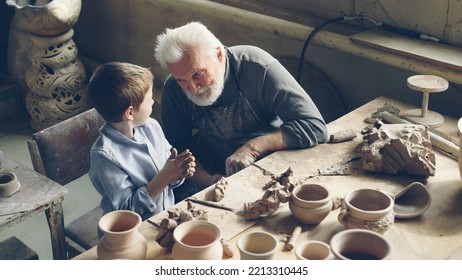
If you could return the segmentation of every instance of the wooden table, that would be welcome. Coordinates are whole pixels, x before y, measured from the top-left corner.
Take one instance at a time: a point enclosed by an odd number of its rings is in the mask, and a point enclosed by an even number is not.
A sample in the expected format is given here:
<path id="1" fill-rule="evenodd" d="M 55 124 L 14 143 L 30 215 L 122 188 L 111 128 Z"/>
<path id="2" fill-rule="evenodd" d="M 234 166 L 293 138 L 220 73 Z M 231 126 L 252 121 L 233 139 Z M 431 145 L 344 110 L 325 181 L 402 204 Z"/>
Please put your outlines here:
<path id="1" fill-rule="evenodd" d="M 364 172 L 359 167 L 353 168 L 350 175 L 336 176 L 319 176 L 317 171 L 348 161 L 357 156 L 356 149 L 363 141 L 360 136 L 351 141 L 333 144 L 326 143 L 310 149 L 276 152 L 257 162 L 253 165 L 227 178 L 229 184 L 224 199 L 219 202 L 235 209 L 242 209 L 244 202 L 252 202 L 260 198 L 263 193 L 262 187 L 271 180 L 270 174 L 279 175 L 291 167 L 294 172 L 290 182 L 301 183 L 318 183 L 328 188 L 333 197 L 342 197 L 350 190 L 361 188 L 377 188 L 394 193 L 402 189 L 412 182 L 420 181 L 428 187 L 432 197 L 432 202 L 428 210 L 420 217 L 409 219 L 396 219 L 394 225 L 383 234 L 393 245 L 393 259 L 462 259 L 462 181 L 459 174 L 457 161 L 436 151 L 436 175 L 428 178 L 409 175 L 390 175 Z M 248 222 L 244 221 L 239 211 L 234 212 L 197 205 L 208 211 L 209 220 L 219 226 L 223 235 L 229 242 L 235 254 L 231 259 L 239 259 L 236 241 L 242 233 L 257 230 L 264 230 L 272 233 L 283 241 L 298 224 L 294 219 L 286 203 L 271 215 L 256 221 Z M 331 134 L 338 131 L 349 128 L 359 132 L 368 124 L 364 122 L 366 117 L 387 103 L 405 111 L 414 107 L 391 99 L 380 97 L 329 124 L 328 129 Z M 337 220 L 339 209 L 332 211 L 319 225 L 313 226 L 302 225 L 302 232 L 296 243 L 306 240 L 320 240 L 328 243 L 334 234 L 345 229 Z M 148 241 L 147 259 L 171 259 L 171 255 L 154 241 L 158 228 L 145 220 L 139 229 Z M 456 119 L 446 117 L 444 125 L 438 128 L 453 137 L 457 136 Z M 277 259 L 295 259 L 293 251 L 285 252 L 285 245 L 282 241 Z M 96 248 L 92 248 L 74 259 L 97 259 Z M 194 196 L 201 199 L 209 199 L 213 185 Z M 167 215 L 165 211 L 149 219 L 157 223 Z M 186 208 L 186 202 L 181 202 L 173 207 Z"/>
<path id="2" fill-rule="evenodd" d="M 63 210 L 62 203 L 64 196 L 67 192 L 66 188 L 29 168 L 13 159 L 8 155 L 0 151 L 0 160 L 2 163 L 1 170 L 8 170 L 15 173 L 20 183 L 20 187 L 19 191 L 9 197 L 0 197 L 0 230 L 7 228 L 28 218 L 44 211 L 46 216 L 50 231 L 53 254 L 53 259 L 67 259 L 64 231 Z"/>

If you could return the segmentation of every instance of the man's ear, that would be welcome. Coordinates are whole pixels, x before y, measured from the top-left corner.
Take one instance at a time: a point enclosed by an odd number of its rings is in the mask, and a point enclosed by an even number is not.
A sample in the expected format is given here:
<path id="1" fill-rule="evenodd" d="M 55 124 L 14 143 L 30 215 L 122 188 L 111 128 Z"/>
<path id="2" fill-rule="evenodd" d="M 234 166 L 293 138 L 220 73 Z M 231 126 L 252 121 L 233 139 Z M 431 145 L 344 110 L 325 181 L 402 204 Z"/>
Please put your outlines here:
<path id="1" fill-rule="evenodd" d="M 126 120 L 133 120 L 133 115 L 134 107 L 132 106 L 130 106 L 126 108 L 123 114 L 123 119 Z"/>
<path id="2" fill-rule="evenodd" d="M 223 62 L 224 56 L 224 52 L 222 48 L 220 47 L 215 48 L 217 49 L 217 56 L 218 60 L 220 63 Z"/>

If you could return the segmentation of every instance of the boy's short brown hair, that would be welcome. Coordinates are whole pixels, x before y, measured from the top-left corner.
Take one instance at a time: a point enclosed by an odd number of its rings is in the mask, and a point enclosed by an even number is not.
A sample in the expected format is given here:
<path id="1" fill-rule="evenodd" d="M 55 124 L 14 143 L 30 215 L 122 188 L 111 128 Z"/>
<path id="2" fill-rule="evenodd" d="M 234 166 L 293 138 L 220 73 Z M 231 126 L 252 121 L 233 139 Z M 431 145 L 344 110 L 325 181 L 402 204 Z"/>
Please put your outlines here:
<path id="1" fill-rule="evenodd" d="M 121 62 L 109 62 L 98 67 L 93 74 L 87 87 L 88 96 L 93 105 L 100 115 L 108 122 L 121 122 L 123 113 L 129 106 L 134 106 L 137 110 L 144 99 L 146 92 L 152 87 L 154 77 L 150 69 L 129 63 Z"/>

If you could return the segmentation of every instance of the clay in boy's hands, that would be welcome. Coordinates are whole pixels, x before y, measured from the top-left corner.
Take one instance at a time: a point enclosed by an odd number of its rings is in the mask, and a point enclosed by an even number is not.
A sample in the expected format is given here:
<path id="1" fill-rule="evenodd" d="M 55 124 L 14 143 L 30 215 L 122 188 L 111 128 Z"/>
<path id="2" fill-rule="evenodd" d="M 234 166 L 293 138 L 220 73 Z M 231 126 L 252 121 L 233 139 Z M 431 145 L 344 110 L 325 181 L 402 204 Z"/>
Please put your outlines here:
<path id="1" fill-rule="evenodd" d="M 187 178 L 191 177 L 194 175 L 196 163 L 195 162 L 195 158 L 192 154 L 188 149 L 183 152 L 180 155 L 175 148 L 172 147 L 171 154 L 164 167 L 172 177 L 172 181 L 179 180 L 186 177 Z"/>

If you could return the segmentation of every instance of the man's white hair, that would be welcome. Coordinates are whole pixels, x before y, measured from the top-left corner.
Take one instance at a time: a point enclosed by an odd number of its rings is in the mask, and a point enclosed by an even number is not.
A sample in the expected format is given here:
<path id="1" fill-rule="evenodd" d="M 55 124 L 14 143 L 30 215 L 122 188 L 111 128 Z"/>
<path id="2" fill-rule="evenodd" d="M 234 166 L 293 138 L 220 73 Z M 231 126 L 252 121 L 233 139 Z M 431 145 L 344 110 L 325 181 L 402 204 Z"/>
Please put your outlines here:
<path id="1" fill-rule="evenodd" d="M 167 64 L 175 63 L 182 59 L 185 53 L 192 48 L 198 48 L 203 55 L 216 55 L 216 50 L 219 46 L 223 50 L 223 44 L 217 39 L 213 33 L 208 30 L 206 26 L 199 22 L 191 22 L 183 26 L 173 29 L 167 28 L 164 33 L 157 36 L 154 56 L 163 68 L 167 69 Z"/>

